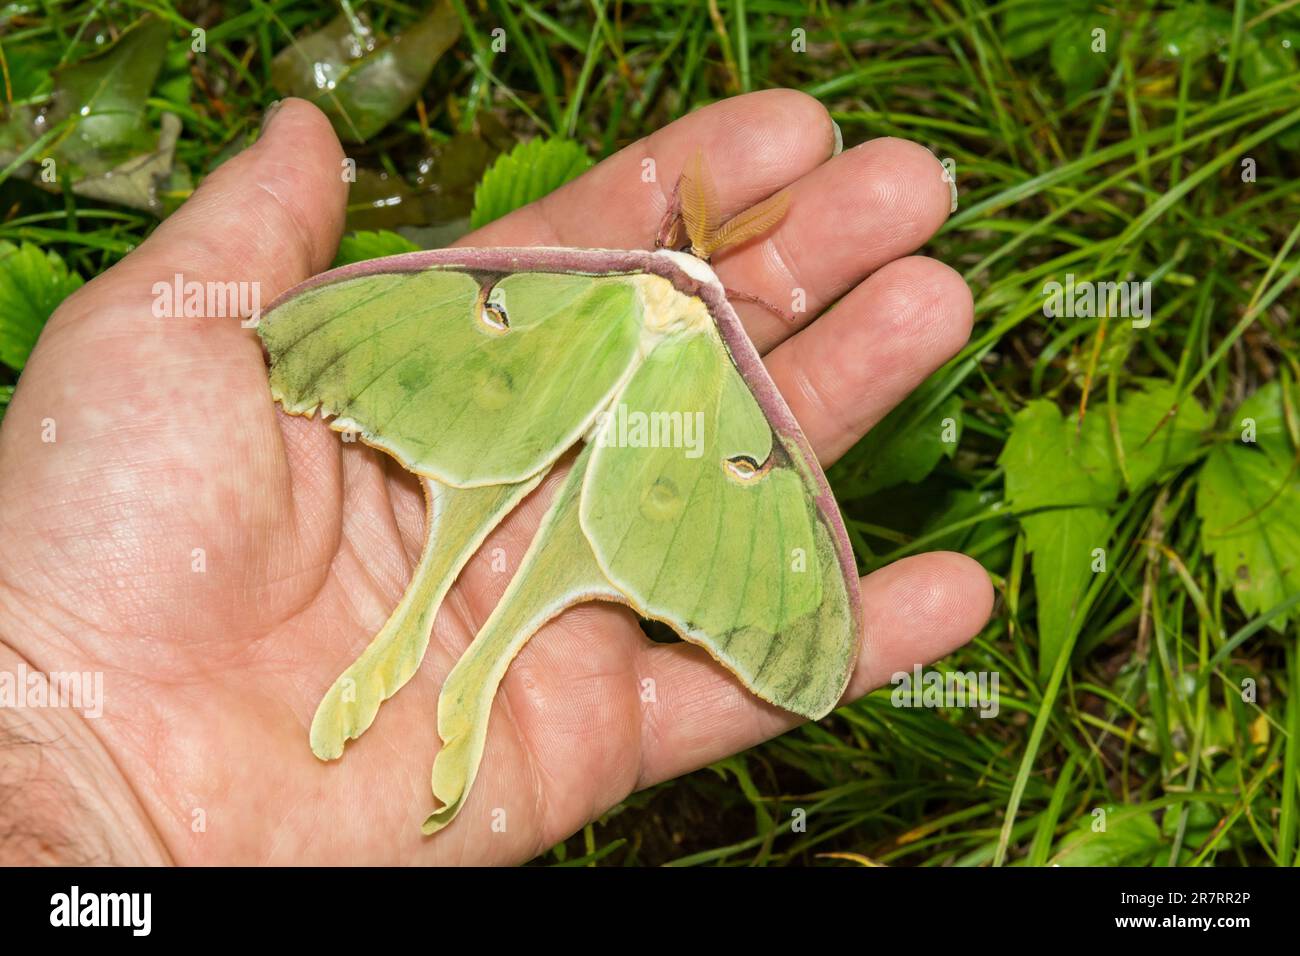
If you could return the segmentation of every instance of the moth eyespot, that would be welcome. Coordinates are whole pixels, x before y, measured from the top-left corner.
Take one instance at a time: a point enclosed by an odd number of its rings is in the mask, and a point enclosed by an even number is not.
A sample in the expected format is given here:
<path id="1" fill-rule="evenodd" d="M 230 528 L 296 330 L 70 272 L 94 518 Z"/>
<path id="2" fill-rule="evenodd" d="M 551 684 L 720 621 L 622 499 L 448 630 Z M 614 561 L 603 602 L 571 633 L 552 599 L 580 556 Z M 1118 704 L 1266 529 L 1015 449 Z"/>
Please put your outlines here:
<path id="1" fill-rule="evenodd" d="M 675 483 L 667 477 L 660 477 L 644 491 L 640 505 L 642 515 L 653 521 L 671 521 L 679 516 L 683 508 L 683 502 L 679 491 Z"/>
<path id="2" fill-rule="evenodd" d="M 481 372 L 477 377 L 473 393 L 474 402 L 480 407 L 489 411 L 497 411 L 506 407 L 514 397 L 514 385 L 511 376 L 503 370 L 495 369 L 490 371 Z"/>
<path id="3" fill-rule="evenodd" d="M 771 470 L 772 460 L 770 456 L 767 461 L 760 465 L 755 459 L 746 455 L 738 455 L 724 460 L 723 466 L 729 477 L 741 484 L 749 484 L 761 479 Z"/>
<path id="4" fill-rule="evenodd" d="M 480 295 L 478 314 L 478 318 L 485 330 L 496 335 L 502 335 L 510 331 L 510 321 L 505 306 L 503 290 L 496 288 L 485 288 Z"/>

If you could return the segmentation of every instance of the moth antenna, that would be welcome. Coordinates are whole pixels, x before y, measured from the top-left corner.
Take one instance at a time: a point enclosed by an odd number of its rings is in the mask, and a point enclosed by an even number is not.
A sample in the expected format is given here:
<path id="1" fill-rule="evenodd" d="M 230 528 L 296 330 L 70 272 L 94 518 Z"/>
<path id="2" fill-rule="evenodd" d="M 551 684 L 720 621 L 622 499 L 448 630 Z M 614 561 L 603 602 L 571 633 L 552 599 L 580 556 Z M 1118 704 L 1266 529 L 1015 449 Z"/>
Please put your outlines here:
<path id="1" fill-rule="evenodd" d="M 769 231 L 781 221 L 787 213 L 790 205 L 790 196 L 788 191 L 783 191 L 735 216 L 713 234 L 711 245 L 706 250 L 709 255 L 740 245 Z"/>
<path id="2" fill-rule="evenodd" d="M 720 207 L 715 184 L 706 164 L 702 150 L 697 149 L 687 164 L 679 180 L 677 189 L 680 195 L 681 216 L 692 247 L 693 254 L 706 260 L 714 247 L 713 238 L 719 225 Z"/>
<path id="3" fill-rule="evenodd" d="M 787 325 L 793 327 L 797 321 L 795 316 L 786 313 L 758 296 L 724 287 L 724 293 L 728 299 L 737 299 L 761 306 L 779 318 Z"/>

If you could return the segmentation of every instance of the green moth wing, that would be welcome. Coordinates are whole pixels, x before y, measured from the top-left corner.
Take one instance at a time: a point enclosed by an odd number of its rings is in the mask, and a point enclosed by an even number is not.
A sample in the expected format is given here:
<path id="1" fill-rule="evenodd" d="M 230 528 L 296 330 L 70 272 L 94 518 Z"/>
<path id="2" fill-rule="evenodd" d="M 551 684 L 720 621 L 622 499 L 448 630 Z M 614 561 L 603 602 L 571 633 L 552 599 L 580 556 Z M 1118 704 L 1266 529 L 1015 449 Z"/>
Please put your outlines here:
<path id="1" fill-rule="evenodd" d="M 503 597 L 443 683 L 438 702 L 438 732 L 443 744 L 433 764 L 431 788 L 442 808 L 429 815 L 423 825 L 424 833 L 435 833 L 458 815 L 473 783 L 485 747 L 491 707 L 498 686 L 515 655 L 541 626 L 573 604 L 599 599 L 619 601 L 620 595 L 606 580 L 587 545 L 578 520 L 579 495 L 591 447 L 583 450 L 559 491 Z"/>
<path id="2" fill-rule="evenodd" d="M 640 336 L 641 316 L 635 284 L 626 277 L 528 273 L 507 275 L 488 283 L 465 271 L 433 269 L 364 275 L 310 289 L 278 306 L 259 328 L 271 361 L 271 392 L 289 413 L 333 415 L 335 429 L 359 432 L 364 441 L 390 452 L 410 470 L 453 486 L 466 487 L 520 482 L 537 474 L 582 435 L 634 362 Z"/>
<path id="3" fill-rule="evenodd" d="M 618 398 L 625 415 L 669 432 L 699 430 L 687 450 L 659 440 L 644 448 L 608 434 L 619 420 L 611 417 L 594 450 L 583 487 L 581 521 L 597 559 L 609 579 L 643 615 L 666 621 L 686 639 L 702 645 L 758 696 L 803 716 L 818 719 L 834 707 L 843 692 L 856 645 L 851 602 L 830 534 L 810 496 L 806 478 L 781 442 L 715 332 L 666 339 L 650 354 Z"/>
<path id="4" fill-rule="evenodd" d="M 395 694 L 416 672 L 426 652 L 435 615 L 457 575 L 493 528 L 539 483 L 544 474 L 517 484 L 458 489 L 425 478 L 427 539 L 407 589 L 389 619 L 360 656 L 335 680 L 318 706 L 310 731 L 311 746 L 316 756 L 327 761 L 342 755 L 346 741 L 360 736 L 373 721 L 383 701 Z"/>

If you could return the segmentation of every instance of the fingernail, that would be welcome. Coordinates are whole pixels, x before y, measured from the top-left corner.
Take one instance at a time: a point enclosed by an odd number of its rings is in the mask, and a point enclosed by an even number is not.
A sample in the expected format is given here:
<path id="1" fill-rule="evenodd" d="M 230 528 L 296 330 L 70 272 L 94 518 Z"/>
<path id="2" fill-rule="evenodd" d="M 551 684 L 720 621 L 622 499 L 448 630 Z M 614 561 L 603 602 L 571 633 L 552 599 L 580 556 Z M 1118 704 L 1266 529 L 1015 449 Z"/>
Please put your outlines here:
<path id="1" fill-rule="evenodd" d="M 832 119 L 833 139 L 833 149 L 831 154 L 832 158 L 839 155 L 843 152 L 844 144 L 842 131 L 838 123 Z"/>
<path id="2" fill-rule="evenodd" d="M 265 135 L 275 115 L 280 111 L 283 104 L 283 100 L 276 100 L 267 106 L 264 110 L 260 128 L 260 133 Z"/>

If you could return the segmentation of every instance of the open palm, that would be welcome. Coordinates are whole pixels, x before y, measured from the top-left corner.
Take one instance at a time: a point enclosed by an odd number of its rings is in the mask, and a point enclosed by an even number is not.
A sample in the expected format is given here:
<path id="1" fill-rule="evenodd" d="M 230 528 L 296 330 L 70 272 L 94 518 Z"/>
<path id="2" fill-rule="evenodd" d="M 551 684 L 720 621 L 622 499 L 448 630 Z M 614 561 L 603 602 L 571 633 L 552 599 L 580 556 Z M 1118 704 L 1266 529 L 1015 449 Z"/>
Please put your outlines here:
<path id="1" fill-rule="evenodd" d="M 343 153 L 325 117 L 304 101 L 280 105 L 257 144 L 225 164 L 141 247 L 66 301 L 41 335 L 0 432 L 0 667 L 104 673 L 104 713 L 78 741 L 120 779 L 148 860 L 262 863 L 513 862 L 535 855 L 640 787 L 692 770 L 785 730 L 794 719 L 752 696 L 696 646 L 650 644 L 626 608 L 592 604 L 567 611 L 537 634 L 512 665 L 497 697 L 482 770 L 457 823 L 431 839 L 419 833 L 429 809 L 438 687 L 499 597 L 524 552 L 558 480 L 553 475 L 486 541 L 441 608 L 423 670 L 382 709 L 373 727 L 332 765 L 315 760 L 306 733 L 320 695 L 381 626 L 403 590 L 424 537 L 423 501 L 416 481 L 380 452 L 342 441 L 319 421 L 285 417 L 271 402 L 259 340 L 235 318 L 155 318 L 154 283 L 258 281 L 263 302 L 329 265 L 344 222 Z M 911 253 L 943 223 L 950 197 L 938 160 L 916 144 L 881 138 L 832 158 L 834 129 L 823 107 L 799 93 L 772 90 L 714 104 L 629 147 L 554 194 L 466 238 L 465 245 L 648 248 L 682 164 L 701 148 L 715 170 L 727 216 L 788 187 L 792 211 L 773 233 L 714 262 L 727 287 L 787 307 L 800 289 L 808 305 L 794 326 L 760 308 L 737 304 L 751 335 L 823 464 L 829 464 L 966 341 L 973 316 L 969 290 L 953 270 Z M 937 553 L 905 559 L 862 580 L 866 640 L 849 699 L 966 641 L 987 619 L 992 589 L 978 564 L 960 555 Z"/>

